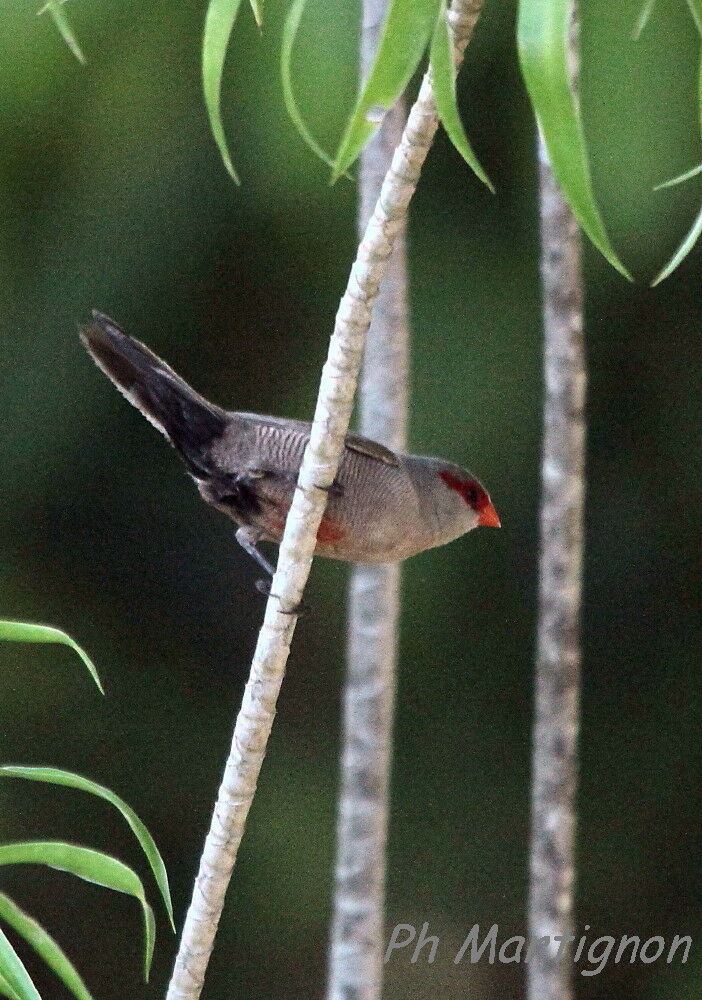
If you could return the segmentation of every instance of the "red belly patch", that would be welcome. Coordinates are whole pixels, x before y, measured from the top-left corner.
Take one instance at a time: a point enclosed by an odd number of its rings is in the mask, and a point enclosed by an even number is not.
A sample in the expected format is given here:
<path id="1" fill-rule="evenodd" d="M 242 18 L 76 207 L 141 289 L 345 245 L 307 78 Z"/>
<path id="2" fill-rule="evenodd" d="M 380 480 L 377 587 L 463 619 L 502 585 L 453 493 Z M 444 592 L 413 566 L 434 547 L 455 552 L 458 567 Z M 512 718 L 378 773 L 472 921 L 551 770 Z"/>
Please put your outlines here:
<path id="1" fill-rule="evenodd" d="M 317 534 L 317 541 L 323 543 L 327 543 L 331 544 L 336 543 L 342 540 L 344 536 L 344 532 L 339 525 L 325 516 L 321 522 Z"/>
<path id="2" fill-rule="evenodd" d="M 325 515 L 320 524 L 317 534 L 317 541 L 324 544 L 334 544 L 340 542 L 344 537 L 344 532 L 338 524 L 330 519 Z M 275 533 L 282 535 L 284 528 L 285 522 L 283 518 L 278 518 L 270 524 Z"/>

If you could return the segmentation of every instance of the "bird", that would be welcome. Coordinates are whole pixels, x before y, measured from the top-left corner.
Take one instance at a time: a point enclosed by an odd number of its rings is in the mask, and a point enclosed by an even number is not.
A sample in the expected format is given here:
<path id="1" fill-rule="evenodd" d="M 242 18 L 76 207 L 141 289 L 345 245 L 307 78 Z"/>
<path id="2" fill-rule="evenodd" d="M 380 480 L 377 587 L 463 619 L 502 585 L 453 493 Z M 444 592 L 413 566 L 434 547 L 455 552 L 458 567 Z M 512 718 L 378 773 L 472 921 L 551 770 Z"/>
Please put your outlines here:
<path id="1" fill-rule="evenodd" d="M 92 321 L 79 327 L 80 338 L 95 363 L 119 390 L 167 439 L 183 462 L 204 500 L 237 523 L 236 540 L 272 578 L 274 568 L 257 546 L 262 542 L 280 542 L 292 500 L 305 447 L 309 441 L 311 424 L 299 420 L 226 410 L 206 400 L 149 348 L 125 332 L 106 315 L 93 310 Z M 358 563 L 400 562 L 422 551 L 451 542 L 477 526 L 500 527 L 500 519 L 486 489 L 468 470 L 441 458 L 396 453 L 368 438 L 349 432 L 316 539 L 315 555 Z"/>

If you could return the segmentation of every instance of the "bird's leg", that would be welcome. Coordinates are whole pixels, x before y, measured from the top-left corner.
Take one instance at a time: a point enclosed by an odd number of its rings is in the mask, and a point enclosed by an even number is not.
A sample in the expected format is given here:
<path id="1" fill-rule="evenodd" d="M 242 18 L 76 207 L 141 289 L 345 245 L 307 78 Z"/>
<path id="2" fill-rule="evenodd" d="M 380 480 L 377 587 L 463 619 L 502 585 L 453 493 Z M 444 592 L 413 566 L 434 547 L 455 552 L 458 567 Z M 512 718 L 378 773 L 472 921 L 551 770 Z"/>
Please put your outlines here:
<path id="1" fill-rule="evenodd" d="M 261 532 L 256 529 L 249 526 L 242 526 L 236 531 L 235 536 L 236 540 L 249 556 L 253 558 L 264 571 L 272 578 L 275 572 L 275 568 L 272 565 L 258 549 L 257 544 L 261 538 Z"/>
<path id="2" fill-rule="evenodd" d="M 236 540 L 249 555 L 273 578 L 275 569 L 257 548 L 257 544 L 261 537 L 261 532 L 249 526 L 242 526 L 235 533 Z M 266 596 L 271 596 L 271 582 L 267 580 L 257 580 L 254 585 L 258 591 Z M 306 608 L 302 603 L 289 610 L 280 609 L 281 613 L 300 616 Z"/>

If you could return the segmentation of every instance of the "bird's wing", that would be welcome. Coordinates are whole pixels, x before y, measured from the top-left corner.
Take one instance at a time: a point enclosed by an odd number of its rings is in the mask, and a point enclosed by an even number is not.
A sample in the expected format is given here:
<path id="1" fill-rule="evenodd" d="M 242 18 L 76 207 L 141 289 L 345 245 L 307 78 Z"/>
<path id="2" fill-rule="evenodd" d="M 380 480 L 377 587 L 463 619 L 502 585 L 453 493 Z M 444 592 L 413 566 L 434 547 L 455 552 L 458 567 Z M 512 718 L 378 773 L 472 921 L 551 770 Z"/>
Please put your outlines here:
<path id="1" fill-rule="evenodd" d="M 389 449 L 379 443 L 360 435 L 349 433 L 345 439 L 345 446 L 348 451 L 355 452 L 390 466 L 397 467 L 401 464 L 398 456 Z M 249 419 L 260 426 L 266 426 L 279 429 L 288 433 L 299 435 L 306 445 L 310 432 L 311 425 L 307 422 L 296 420 L 247 413 L 236 415 Z"/>
<path id="2" fill-rule="evenodd" d="M 369 457 L 390 466 L 398 467 L 400 463 L 398 456 L 389 449 L 379 443 L 359 435 L 351 434 L 347 434 L 345 441 L 345 445 L 347 449 Z"/>

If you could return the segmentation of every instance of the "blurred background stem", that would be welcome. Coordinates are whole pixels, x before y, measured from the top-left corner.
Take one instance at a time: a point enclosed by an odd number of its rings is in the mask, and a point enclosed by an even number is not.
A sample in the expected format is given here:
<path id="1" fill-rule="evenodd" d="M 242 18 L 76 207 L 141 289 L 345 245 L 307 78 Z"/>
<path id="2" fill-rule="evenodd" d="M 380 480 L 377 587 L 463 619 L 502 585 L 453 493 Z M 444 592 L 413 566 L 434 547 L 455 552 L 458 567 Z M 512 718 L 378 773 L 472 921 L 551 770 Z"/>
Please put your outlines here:
<path id="1" fill-rule="evenodd" d="M 381 996 L 387 835 L 389 815 L 389 795 L 400 604 L 400 564 L 356 565 L 351 574 L 348 601 L 347 667 L 343 699 L 343 738 L 337 829 L 337 851 L 327 1000 L 377 1000 Z M 377 297 L 366 345 L 359 394 L 358 426 L 361 433 L 395 450 L 406 451 L 408 402 L 409 335 L 405 230 L 399 234 Z M 388 114 L 362 154 L 358 180 L 358 233 L 362 237 L 406 122 L 406 105 L 402 99 Z M 364 79 L 370 70 L 387 8 L 387 0 L 364 0 L 360 41 L 360 73 Z"/>
<path id="2" fill-rule="evenodd" d="M 574 848 L 580 692 L 580 626 L 582 583 L 586 368 L 583 333 L 583 287 L 579 228 L 555 180 L 544 141 L 538 136 L 544 338 L 544 437 L 543 441 L 539 616 L 535 687 L 529 923 L 530 938 L 566 938 L 573 933 Z M 537 948 L 527 968 L 528 1000 L 569 1000 L 572 996 L 572 959 L 570 947 Z M 577 74 L 577 26 L 574 21 L 569 40 L 570 73 Z"/>

